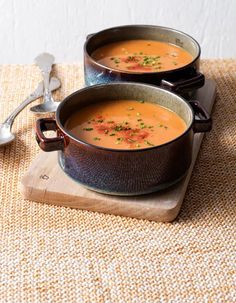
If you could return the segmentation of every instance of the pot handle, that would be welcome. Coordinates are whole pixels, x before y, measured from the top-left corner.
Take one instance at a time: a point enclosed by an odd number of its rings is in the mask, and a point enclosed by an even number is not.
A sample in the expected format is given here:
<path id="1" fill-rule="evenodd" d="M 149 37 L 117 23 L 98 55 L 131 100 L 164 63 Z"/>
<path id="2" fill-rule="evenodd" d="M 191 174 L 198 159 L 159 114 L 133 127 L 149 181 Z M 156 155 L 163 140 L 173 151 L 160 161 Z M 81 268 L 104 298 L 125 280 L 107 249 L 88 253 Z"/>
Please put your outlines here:
<path id="1" fill-rule="evenodd" d="M 210 131 L 212 128 L 212 120 L 210 116 L 203 106 L 201 105 L 199 101 L 193 100 L 189 101 L 189 102 L 194 112 L 195 116 L 193 126 L 193 130 L 195 133 L 204 132 Z"/>
<path id="2" fill-rule="evenodd" d="M 65 140 L 63 135 L 58 128 L 55 120 L 51 118 L 44 118 L 42 119 L 38 119 L 36 122 L 36 138 L 37 142 L 41 149 L 47 152 L 59 150 L 63 150 L 65 145 Z M 58 131 L 59 135 L 56 137 L 52 138 L 48 138 L 42 133 L 45 131 L 50 131 L 48 130 L 56 131 L 54 132 Z"/>
<path id="3" fill-rule="evenodd" d="M 185 92 L 191 90 L 197 89 L 203 86 L 205 82 L 205 77 L 202 73 L 198 72 L 194 72 L 196 73 L 192 76 L 188 76 L 185 78 L 177 79 L 179 80 L 173 79 L 163 79 L 161 82 L 161 87 L 162 87 L 168 90 L 179 93 L 180 92 Z"/>

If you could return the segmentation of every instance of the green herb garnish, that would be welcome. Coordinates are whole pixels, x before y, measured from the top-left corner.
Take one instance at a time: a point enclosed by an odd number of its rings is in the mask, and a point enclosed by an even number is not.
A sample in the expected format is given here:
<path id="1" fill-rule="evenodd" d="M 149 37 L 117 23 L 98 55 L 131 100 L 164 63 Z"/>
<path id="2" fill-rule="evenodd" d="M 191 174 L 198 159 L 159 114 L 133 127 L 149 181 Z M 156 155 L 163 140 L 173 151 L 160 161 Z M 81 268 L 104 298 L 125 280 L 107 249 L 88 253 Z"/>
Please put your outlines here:
<path id="1" fill-rule="evenodd" d="M 117 138 L 117 142 L 116 140 L 115 144 L 120 144 L 124 139 L 125 138 Z"/>
<path id="2" fill-rule="evenodd" d="M 92 131 L 94 129 L 92 128 L 83 128 L 83 130 L 88 131 Z"/>
<path id="3" fill-rule="evenodd" d="M 130 142 L 134 143 L 135 142 L 137 141 L 130 138 L 126 139 Z"/>
<path id="4" fill-rule="evenodd" d="M 115 126 L 114 130 L 116 131 L 120 131 L 124 129 L 123 128 L 122 125 L 119 125 Z"/>
<path id="5" fill-rule="evenodd" d="M 94 137 L 93 140 L 98 141 L 100 141 L 102 139 L 98 137 Z"/>
<path id="6" fill-rule="evenodd" d="M 153 144 L 146 140 L 144 140 L 145 144 L 151 146 L 155 146 Z"/>

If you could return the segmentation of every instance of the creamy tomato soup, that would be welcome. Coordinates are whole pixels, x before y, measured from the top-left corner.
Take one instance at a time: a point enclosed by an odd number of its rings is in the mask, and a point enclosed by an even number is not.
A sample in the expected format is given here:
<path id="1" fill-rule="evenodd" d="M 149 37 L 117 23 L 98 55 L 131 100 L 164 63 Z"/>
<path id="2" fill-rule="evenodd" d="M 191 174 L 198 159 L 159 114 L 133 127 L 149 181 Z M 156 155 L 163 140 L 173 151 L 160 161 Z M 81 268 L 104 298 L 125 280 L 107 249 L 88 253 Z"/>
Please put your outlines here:
<path id="1" fill-rule="evenodd" d="M 108 67 L 122 71 L 137 72 L 159 72 L 176 69 L 184 66 L 190 63 L 194 59 L 188 52 L 181 48 L 169 43 L 151 40 L 128 40 L 126 41 L 120 41 L 103 46 L 92 53 L 92 57 L 99 63 Z"/>
<path id="2" fill-rule="evenodd" d="M 111 101 L 104 101 L 86 106 L 73 114 L 66 122 L 65 127 L 76 137 L 88 143 L 108 148 L 117 149 L 136 149 L 157 146 L 172 140 L 182 134 L 186 129 L 186 123 L 175 113 L 163 107 L 153 103 L 148 102 L 131 100 L 113 100 Z"/>

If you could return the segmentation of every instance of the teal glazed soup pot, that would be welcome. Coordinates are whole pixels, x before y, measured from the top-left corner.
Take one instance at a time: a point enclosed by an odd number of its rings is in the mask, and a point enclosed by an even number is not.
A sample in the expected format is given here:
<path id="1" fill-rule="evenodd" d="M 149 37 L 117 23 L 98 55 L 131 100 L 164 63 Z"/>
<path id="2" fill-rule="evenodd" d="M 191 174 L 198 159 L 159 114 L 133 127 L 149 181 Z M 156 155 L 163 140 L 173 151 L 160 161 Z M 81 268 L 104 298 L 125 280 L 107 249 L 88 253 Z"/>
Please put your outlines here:
<path id="1" fill-rule="evenodd" d="M 127 25 L 106 29 L 96 33 L 88 35 L 87 39 L 84 45 L 84 72 L 85 84 L 88 86 L 103 83 L 108 83 L 122 81 L 140 82 L 159 86 L 177 93 L 187 98 L 193 95 L 196 90 L 204 85 L 205 78 L 203 74 L 199 72 L 199 68 L 201 49 L 197 41 L 190 36 L 182 32 L 173 29 L 160 26 L 142 25 Z M 155 40 L 170 43 L 182 48 L 192 55 L 192 61 L 188 64 L 182 67 L 176 69 L 160 72 L 162 71 L 137 73 L 130 71 L 123 71 L 111 68 L 101 64 L 92 58 L 92 53 L 99 48 L 108 44 L 111 43 L 123 40 L 134 40 L 139 39 Z"/>
<path id="2" fill-rule="evenodd" d="M 96 85 L 79 90 L 70 95 L 61 102 L 56 112 L 56 118 L 39 119 L 36 124 L 36 138 L 39 145 L 44 152 L 58 151 L 58 162 L 64 172 L 73 179 L 89 189 L 102 193 L 114 195 L 139 195 L 154 192 L 168 187 L 177 182 L 186 175 L 192 159 L 192 152 L 194 133 L 199 132 L 205 132 L 211 130 L 211 119 L 198 101 L 192 101 L 188 102 L 180 96 L 159 87 L 145 84 L 126 82 L 116 83 Z M 119 100 L 117 99 L 138 100 L 145 100 L 163 106 L 179 115 L 185 121 L 187 128 L 179 137 L 162 145 L 139 149 L 117 149 L 101 147 L 83 141 L 78 137 L 73 135 L 65 126 L 66 122 L 74 112 L 87 105 L 94 104 L 101 101 L 112 100 Z M 48 130 L 54 130 L 56 133 L 55 137 L 51 138 L 46 137 L 44 132 Z"/>

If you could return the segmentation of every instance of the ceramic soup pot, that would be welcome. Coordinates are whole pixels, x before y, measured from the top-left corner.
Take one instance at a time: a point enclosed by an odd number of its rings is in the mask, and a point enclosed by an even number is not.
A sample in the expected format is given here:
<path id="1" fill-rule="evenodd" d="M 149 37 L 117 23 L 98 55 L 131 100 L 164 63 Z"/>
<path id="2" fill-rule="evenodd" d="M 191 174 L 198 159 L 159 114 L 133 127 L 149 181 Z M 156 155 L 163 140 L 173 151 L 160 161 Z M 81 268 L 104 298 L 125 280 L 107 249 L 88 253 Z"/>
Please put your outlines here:
<path id="1" fill-rule="evenodd" d="M 126 82 L 101 85 L 92 86 L 76 91 L 61 102 L 56 112 L 56 118 L 39 119 L 36 124 L 36 138 L 39 145 L 44 152 L 58 151 L 58 162 L 64 172 L 78 182 L 88 188 L 102 193 L 116 195 L 138 195 L 153 192 L 167 187 L 177 182 L 185 176 L 191 163 L 194 133 L 209 131 L 211 128 L 211 119 L 202 107 L 199 102 L 195 101 L 188 102 L 180 96 L 159 87 L 145 84 Z M 138 149 L 113 149 L 101 147 L 83 141 L 71 134 L 69 130 L 65 128 L 65 123 L 70 116 L 84 106 L 104 100 L 119 100 L 117 99 L 138 100 L 143 100 L 161 105 L 175 112 L 185 121 L 187 128 L 180 136 L 173 140 L 161 145 L 148 148 Z M 45 136 L 44 131 L 53 130 L 57 133 L 54 138 L 49 138 Z"/>
<path id="2" fill-rule="evenodd" d="M 196 89 L 203 86 L 205 80 L 204 75 L 199 72 L 199 66 L 201 50 L 197 41 L 190 36 L 182 32 L 173 29 L 160 26 L 142 25 L 127 25 L 106 29 L 94 34 L 88 35 L 87 39 L 84 45 L 84 73 L 85 83 L 87 86 L 102 83 L 107 83 L 121 81 L 126 81 L 139 82 L 157 85 L 187 97 L 192 96 Z M 182 67 L 176 69 L 160 72 L 151 72 L 135 73 L 131 71 L 122 71 L 105 66 L 93 59 L 91 55 L 98 48 L 110 43 L 125 40 L 133 40 L 138 39 L 154 40 L 171 43 L 182 48 L 192 55 L 192 61 L 188 64 Z"/>

